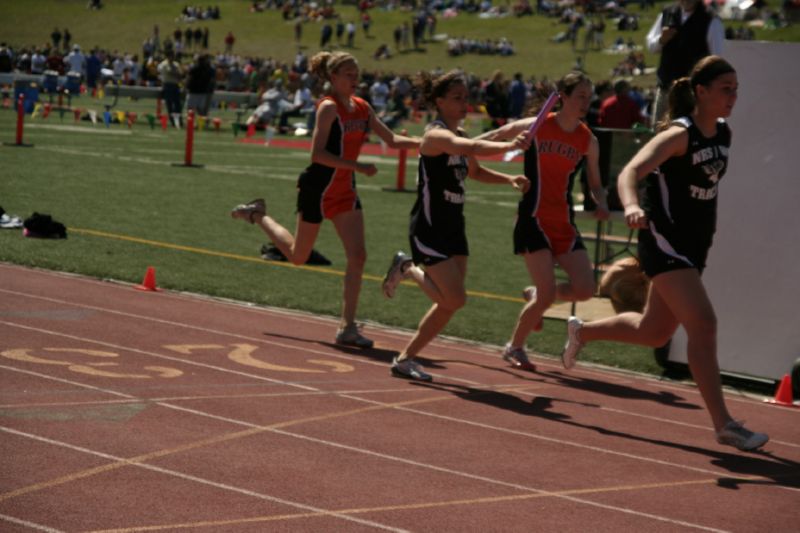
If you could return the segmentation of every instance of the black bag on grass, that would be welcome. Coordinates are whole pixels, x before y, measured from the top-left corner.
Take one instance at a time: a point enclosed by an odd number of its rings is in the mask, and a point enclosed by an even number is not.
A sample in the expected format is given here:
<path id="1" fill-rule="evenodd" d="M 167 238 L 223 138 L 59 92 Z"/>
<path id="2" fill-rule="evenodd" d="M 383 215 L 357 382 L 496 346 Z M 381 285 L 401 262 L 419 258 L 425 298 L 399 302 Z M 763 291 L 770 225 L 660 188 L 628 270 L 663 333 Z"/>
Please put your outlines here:
<path id="1" fill-rule="evenodd" d="M 56 221 L 48 214 L 40 214 L 36 212 L 28 218 L 23 221 L 24 233 L 26 237 L 40 238 L 63 239 L 67 237 L 66 227 L 61 223 Z"/>

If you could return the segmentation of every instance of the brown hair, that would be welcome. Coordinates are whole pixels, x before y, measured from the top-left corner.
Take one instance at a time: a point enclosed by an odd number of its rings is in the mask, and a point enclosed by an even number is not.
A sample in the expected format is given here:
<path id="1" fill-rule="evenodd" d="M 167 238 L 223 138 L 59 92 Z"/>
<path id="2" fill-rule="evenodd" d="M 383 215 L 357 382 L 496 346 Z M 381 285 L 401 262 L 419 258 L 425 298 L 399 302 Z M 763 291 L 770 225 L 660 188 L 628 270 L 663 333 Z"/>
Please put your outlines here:
<path id="1" fill-rule="evenodd" d="M 730 73 L 735 73 L 735 69 L 727 61 L 720 57 L 711 55 L 704 58 L 697 62 L 688 77 L 679 78 L 673 82 L 669 92 L 669 103 L 668 108 L 658 125 L 657 130 L 662 131 L 668 128 L 673 120 L 681 117 L 690 115 L 694 110 L 696 102 L 695 95 L 695 89 L 698 84 L 707 87 L 719 76 Z"/>
<path id="2" fill-rule="evenodd" d="M 580 71 L 572 71 L 557 81 L 557 87 L 558 91 L 570 96 L 577 86 L 583 83 L 587 83 L 592 86 L 590 78 Z"/>
<path id="3" fill-rule="evenodd" d="M 436 99 L 445 96 L 453 85 L 461 84 L 467 87 L 467 82 L 463 73 L 458 70 L 452 70 L 434 79 L 429 72 L 425 71 L 418 73 L 415 85 L 417 86 L 426 104 L 432 108 L 436 109 Z"/>
<path id="4" fill-rule="evenodd" d="M 324 80 L 329 80 L 331 74 L 335 73 L 342 65 L 348 62 L 352 62 L 358 67 L 358 62 L 354 56 L 346 52 L 339 51 L 333 52 L 320 52 L 311 57 L 309 61 L 309 69 L 311 73 Z"/>

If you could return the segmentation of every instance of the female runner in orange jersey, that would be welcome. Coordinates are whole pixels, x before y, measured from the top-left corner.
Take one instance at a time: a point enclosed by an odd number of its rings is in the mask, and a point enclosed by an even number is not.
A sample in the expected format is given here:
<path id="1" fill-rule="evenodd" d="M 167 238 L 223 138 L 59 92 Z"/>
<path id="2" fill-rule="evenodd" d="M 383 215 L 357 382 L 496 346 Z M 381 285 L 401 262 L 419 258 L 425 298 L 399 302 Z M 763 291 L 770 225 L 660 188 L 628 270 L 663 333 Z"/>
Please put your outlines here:
<path id="1" fill-rule="evenodd" d="M 369 131 L 373 132 L 390 147 L 404 149 L 417 148 L 421 140 L 395 134 L 379 120 L 370 105 L 362 99 L 354 96 L 359 82 L 359 67 L 355 57 L 345 52 L 320 52 L 310 59 L 310 71 L 331 84 L 330 94 L 321 99 L 317 108 L 316 122 L 312 137 L 311 165 L 300 175 L 298 182 L 297 221 L 294 235 L 267 214 L 265 200 L 259 199 L 234 207 L 230 215 L 260 226 L 280 251 L 294 264 L 304 264 L 311 252 L 324 218 L 332 220 L 345 249 L 347 261 L 344 283 L 342 318 L 336 337 L 336 343 L 364 348 L 372 348 L 373 342 L 360 334 L 355 322 L 355 318 L 366 256 L 363 214 L 355 185 L 355 171 L 372 177 L 377 171 L 376 165 L 357 162 L 361 147 Z"/>
<path id="2" fill-rule="evenodd" d="M 503 358 L 515 367 L 533 370 L 524 348 L 526 340 L 531 331 L 539 330 L 544 312 L 556 299 L 564 301 L 582 301 L 593 297 L 595 286 L 591 263 L 580 235 L 574 223 L 571 193 L 574 178 L 585 157 L 588 182 L 597 205 L 596 216 L 600 219 L 607 219 L 609 214 L 598 166 L 598 142 L 582 119 L 587 115 L 592 94 L 592 83 L 583 73 L 573 72 L 559 80 L 558 89 L 562 106 L 558 112 L 548 114 L 540 125 L 530 146 L 525 152 L 524 173 L 531 183 L 531 187 L 519 203 L 514 235 L 514 252 L 522 256 L 535 287 L 528 287 L 524 292 L 526 302 L 520 314 L 509 343 L 504 347 Z M 538 118 L 528 117 L 508 124 L 478 137 L 491 140 L 510 139 L 529 129 Z M 557 284 L 554 270 L 556 263 L 568 274 L 569 281 Z"/>

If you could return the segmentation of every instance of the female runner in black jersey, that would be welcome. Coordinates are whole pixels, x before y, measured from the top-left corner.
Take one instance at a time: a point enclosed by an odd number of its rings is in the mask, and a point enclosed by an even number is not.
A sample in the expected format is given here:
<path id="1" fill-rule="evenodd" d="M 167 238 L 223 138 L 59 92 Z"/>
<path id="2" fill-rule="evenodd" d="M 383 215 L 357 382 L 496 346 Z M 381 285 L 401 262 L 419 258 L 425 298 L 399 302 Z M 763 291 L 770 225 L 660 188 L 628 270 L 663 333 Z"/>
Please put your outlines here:
<path id="1" fill-rule="evenodd" d="M 411 213 L 410 234 L 411 258 L 402 252 L 395 254 L 383 283 L 384 294 L 391 298 L 401 280 L 407 278 L 413 279 L 434 303 L 422 320 L 416 333 L 404 350 L 394 359 L 391 370 L 395 376 L 427 381 L 432 378 L 418 366 L 414 358 L 446 325 L 455 312 L 466 303 L 465 282 L 468 250 L 463 209 L 465 198 L 464 181 L 467 176 L 486 183 L 507 184 L 524 192 L 531 186 L 527 178 L 520 175 L 512 176 L 481 167 L 474 156 L 498 154 L 514 149 L 527 149 L 529 144 L 525 133 L 508 142 L 497 142 L 468 139 L 458 125 L 466 116 L 468 104 L 468 92 L 466 80 L 459 71 L 451 71 L 435 79 L 426 74 L 420 76 L 418 85 L 427 102 L 437 110 L 437 118 L 427 126 L 420 147 L 417 199 Z"/>
<path id="2" fill-rule="evenodd" d="M 674 81 L 669 98 L 669 116 L 656 136 L 636 154 L 619 175 L 618 188 L 627 224 L 632 228 L 639 228 L 638 249 L 643 270 L 652 280 L 643 314 L 628 312 L 607 319 L 584 323 L 572 316 L 568 322 L 568 338 L 562 357 L 565 368 L 573 366 L 579 350 L 587 341 L 610 340 L 660 347 L 667 343 L 680 324 L 688 335 L 687 355 L 690 369 L 711 417 L 719 443 L 734 446 L 742 450 L 754 450 L 767 442 L 768 435 L 749 431 L 739 422 L 733 420 L 725 405 L 716 353 L 717 324 L 714 310 L 701 278 L 715 229 L 717 188 L 727 166 L 731 132 L 724 118 L 729 116 L 736 101 L 738 85 L 736 72 L 728 62 L 717 56 L 708 56 L 697 63 L 690 76 Z M 641 204 L 637 194 L 637 180 L 646 180 Z"/>

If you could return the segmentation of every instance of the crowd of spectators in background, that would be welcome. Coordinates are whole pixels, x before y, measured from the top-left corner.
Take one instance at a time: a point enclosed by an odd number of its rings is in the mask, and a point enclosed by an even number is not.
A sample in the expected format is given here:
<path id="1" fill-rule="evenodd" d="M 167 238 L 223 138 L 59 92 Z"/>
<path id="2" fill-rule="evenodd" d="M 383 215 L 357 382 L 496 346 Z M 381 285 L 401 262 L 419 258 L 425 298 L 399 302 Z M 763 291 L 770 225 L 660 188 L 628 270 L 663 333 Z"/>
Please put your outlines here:
<path id="1" fill-rule="evenodd" d="M 447 54 L 453 57 L 468 54 L 493 55 L 508 56 L 516 54 L 513 44 L 505 38 L 495 39 L 486 39 L 482 40 L 476 39 L 452 38 L 447 40 Z"/>
<path id="2" fill-rule="evenodd" d="M 181 12 L 179 20 L 186 22 L 192 22 L 198 20 L 218 20 L 221 18 L 219 6 L 208 6 L 204 8 L 199 6 L 195 6 L 185 5 Z"/>
<path id="3" fill-rule="evenodd" d="M 259 122 L 273 122 L 283 131 L 290 130 L 289 119 L 313 117 L 314 102 L 326 91 L 308 72 L 308 59 L 300 47 L 292 63 L 269 57 L 254 57 L 236 54 L 233 31 L 213 42 L 208 27 L 189 24 L 162 35 L 157 26 L 143 42 L 141 52 L 109 50 L 96 47 L 87 51 L 75 42 L 68 28 L 54 28 L 43 45 L 16 48 L 0 45 L 0 72 L 76 74 L 91 91 L 109 83 L 161 87 L 171 113 L 177 113 L 188 103 L 202 113 L 209 111 L 191 96 L 220 90 L 257 92 L 263 105 L 250 118 Z M 584 48 L 625 54 L 608 79 L 599 81 L 588 121 L 594 125 L 625 124 L 646 119 L 652 98 L 651 92 L 619 80 L 644 74 L 647 68 L 641 46 L 620 36 L 606 48 L 604 34 L 607 23 L 622 31 L 638 27 L 638 17 L 630 7 L 650 8 L 652 1 L 588 3 L 581 10 L 569 3 L 523 0 L 499 6 L 488 0 L 425 0 L 421 2 L 386 0 L 379 7 L 408 11 L 409 19 L 396 27 L 384 42 L 377 42 L 373 58 L 389 59 L 396 53 L 425 50 L 420 45 L 436 38 L 436 20 L 466 13 L 487 16 L 526 15 L 540 14 L 551 17 L 566 28 L 553 39 L 576 42 L 582 29 Z M 485 109 L 488 117 L 487 129 L 522 116 L 553 89 L 550 81 L 516 73 L 509 80 L 499 70 L 486 80 L 468 73 L 470 100 L 475 109 Z M 299 45 L 303 23 L 320 22 L 320 48 L 353 46 L 356 32 L 370 37 L 371 10 L 374 6 L 370 0 L 358 0 L 359 16 L 353 20 L 343 20 L 331 1 L 311 2 L 296 0 L 252 1 L 250 12 L 279 9 L 288 20 L 296 20 L 295 37 Z M 418 108 L 411 79 L 407 74 L 391 73 L 389 63 L 383 72 L 363 72 L 359 92 L 392 128 L 409 118 L 409 106 Z M 480 40 L 461 37 L 445 40 L 449 56 L 472 54 L 512 55 L 516 51 L 507 39 Z M 178 20 L 192 22 L 220 18 L 219 7 L 185 6 Z M 727 38 L 752 39 L 750 28 L 727 29 Z M 627 118 L 620 122 L 621 107 Z M 224 51 L 210 55 L 210 48 Z M 394 49 L 388 48 L 393 39 Z"/>

